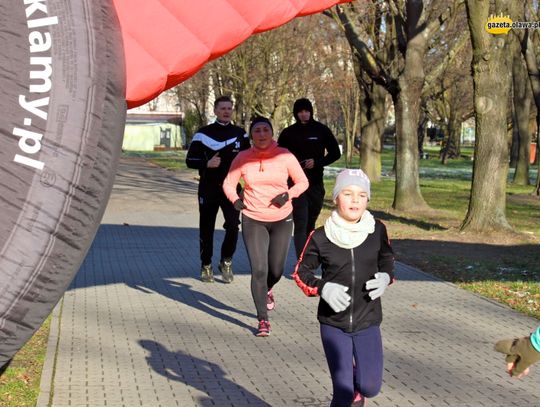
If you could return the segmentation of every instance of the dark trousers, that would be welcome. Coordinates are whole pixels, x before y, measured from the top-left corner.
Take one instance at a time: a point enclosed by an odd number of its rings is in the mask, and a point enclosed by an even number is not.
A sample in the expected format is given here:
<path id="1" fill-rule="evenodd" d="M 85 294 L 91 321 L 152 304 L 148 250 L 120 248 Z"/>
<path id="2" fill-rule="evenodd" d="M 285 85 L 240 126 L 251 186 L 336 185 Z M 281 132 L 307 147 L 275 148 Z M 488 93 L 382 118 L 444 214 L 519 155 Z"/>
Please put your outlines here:
<path id="1" fill-rule="evenodd" d="M 292 200 L 293 208 L 294 230 L 294 243 L 297 257 L 298 259 L 305 245 L 308 236 L 315 227 L 316 222 L 322 208 L 325 194 L 324 184 L 311 184 L 306 191 L 298 197 Z"/>
<path id="2" fill-rule="evenodd" d="M 282 220 L 274 222 L 267 222 L 257 221 L 242 214 L 242 235 L 251 266 L 251 290 L 257 312 L 257 316 L 258 320 L 268 320 L 268 314 L 266 304 L 267 292 L 279 281 L 283 274 L 286 259 L 289 249 L 293 224 L 291 215 Z"/>
<path id="3" fill-rule="evenodd" d="M 239 212 L 235 209 L 233 205 L 226 197 L 220 185 L 215 188 L 203 190 L 199 187 L 199 226 L 200 256 L 202 265 L 207 265 L 212 263 L 214 233 L 218 209 L 221 208 L 225 221 L 223 227 L 225 231 L 224 239 L 221 248 L 221 259 L 228 259 L 232 257 L 236 249 L 239 229 Z"/>
<path id="4" fill-rule="evenodd" d="M 383 353 L 381 336 L 379 326 L 374 326 L 352 333 L 347 333 L 340 329 L 329 325 L 321 324 L 320 329 L 323 346 L 330 371 L 333 387 L 333 397 L 330 407 L 350 407 L 354 397 L 355 390 L 359 391 L 364 397 L 369 398 L 376 396 L 381 390 L 383 375 Z"/>

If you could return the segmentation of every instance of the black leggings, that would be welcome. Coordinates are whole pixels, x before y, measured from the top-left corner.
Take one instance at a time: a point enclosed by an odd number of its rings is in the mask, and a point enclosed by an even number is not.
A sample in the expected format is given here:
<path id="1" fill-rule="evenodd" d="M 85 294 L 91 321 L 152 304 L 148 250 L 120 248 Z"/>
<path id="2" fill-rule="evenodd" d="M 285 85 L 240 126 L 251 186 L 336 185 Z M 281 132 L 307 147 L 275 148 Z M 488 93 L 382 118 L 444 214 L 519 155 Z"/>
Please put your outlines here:
<path id="1" fill-rule="evenodd" d="M 294 241 L 297 258 L 299 258 L 309 235 L 315 227 L 319 215 L 323 206 L 325 191 L 323 184 L 310 184 L 307 190 L 298 197 L 292 200 L 293 208 L 294 230 Z"/>
<path id="2" fill-rule="evenodd" d="M 273 222 L 265 222 L 254 220 L 242 214 L 242 234 L 250 262 L 252 275 L 251 282 L 251 289 L 257 312 L 257 316 L 258 320 L 268 320 L 268 314 L 266 304 L 266 299 L 267 293 L 280 279 L 283 274 L 290 243 L 293 226 L 292 215 L 287 216 L 285 219 Z"/>

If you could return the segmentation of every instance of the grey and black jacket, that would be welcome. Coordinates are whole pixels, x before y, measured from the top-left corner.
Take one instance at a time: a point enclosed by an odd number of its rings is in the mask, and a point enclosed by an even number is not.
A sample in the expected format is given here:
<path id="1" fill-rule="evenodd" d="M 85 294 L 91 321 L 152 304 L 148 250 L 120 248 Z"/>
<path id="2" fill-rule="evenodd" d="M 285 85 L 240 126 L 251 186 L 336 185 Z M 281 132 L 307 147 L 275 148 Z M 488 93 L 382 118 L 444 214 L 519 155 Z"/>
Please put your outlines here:
<path id="1" fill-rule="evenodd" d="M 186 160 L 186 164 L 189 168 L 198 169 L 200 177 L 199 190 L 211 190 L 215 188 L 221 189 L 224 180 L 229 170 L 231 164 L 233 160 L 240 151 L 250 148 L 249 138 L 244 129 L 231 123 L 225 125 L 215 122 L 199 129 L 193 138 L 187 153 Z M 207 162 L 218 152 L 222 162 L 218 168 L 207 168 Z"/>

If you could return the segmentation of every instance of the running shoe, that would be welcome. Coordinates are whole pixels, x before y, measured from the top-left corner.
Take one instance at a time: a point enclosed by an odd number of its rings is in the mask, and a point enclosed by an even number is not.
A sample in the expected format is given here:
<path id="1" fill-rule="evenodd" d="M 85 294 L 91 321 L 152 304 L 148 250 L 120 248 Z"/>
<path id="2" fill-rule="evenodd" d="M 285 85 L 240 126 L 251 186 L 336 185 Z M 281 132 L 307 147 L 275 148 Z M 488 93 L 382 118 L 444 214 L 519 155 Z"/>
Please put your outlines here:
<path id="1" fill-rule="evenodd" d="M 208 265 L 203 265 L 201 268 L 201 281 L 211 283 L 209 282 L 214 282 L 213 272 L 211 263 Z"/>
<path id="2" fill-rule="evenodd" d="M 365 407 L 366 405 L 366 399 L 359 392 L 355 390 L 354 398 L 352 403 L 351 406 L 352 407 Z"/>
<path id="3" fill-rule="evenodd" d="M 267 303 L 267 310 L 274 310 L 275 308 L 275 300 L 274 295 L 272 289 L 270 289 L 267 294 L 266 305 Z"/>
<path id="4" fill-rule="evenodd" d="M 220 262 L 218 268 L 222 274 L 223 282 L 226 283 L 231 283 L 233 280 L 232 263 L 232 259 L 225 259 L 221 261 Z"/>
<path id="5" fill-rule="evenodd" d="M 257 331 L 256 336 L 261 337 L 266 337 L 270 335 L 270 325 L 269 321 L 265 320 L 260 320 L 259 323 Z"/>

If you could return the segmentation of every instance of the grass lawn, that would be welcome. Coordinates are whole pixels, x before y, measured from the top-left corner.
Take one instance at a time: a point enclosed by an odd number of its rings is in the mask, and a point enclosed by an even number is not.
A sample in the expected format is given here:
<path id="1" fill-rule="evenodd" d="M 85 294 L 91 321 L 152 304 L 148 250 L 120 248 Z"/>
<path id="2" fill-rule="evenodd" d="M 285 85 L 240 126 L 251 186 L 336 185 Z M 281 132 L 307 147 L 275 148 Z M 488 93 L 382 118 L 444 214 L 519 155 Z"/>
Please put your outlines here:
<path id="1" fill-rule="evenodd" d="M 45 357 L 50 324 L 50 316 L 31 339 L 15 356 L 7 368 L 0 376 L 0 407 L 30 407 L 35 406 L 39 392 L 41 373 Z"/>
<path id="2" fill-rule="evenodd" d="M 185 163 L 185 159 L 187 151 L 185 150 L 177 150 L 175 151 L 153 152 L 148 152 L 126 151 L 122 153 L 122 156 L 127 157 L 135 157 L 144 158 L 153 163 L 167 169 L 173 170 L 188 169 Z"/>

